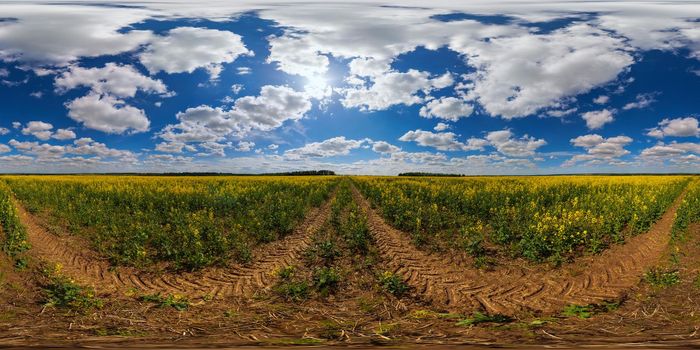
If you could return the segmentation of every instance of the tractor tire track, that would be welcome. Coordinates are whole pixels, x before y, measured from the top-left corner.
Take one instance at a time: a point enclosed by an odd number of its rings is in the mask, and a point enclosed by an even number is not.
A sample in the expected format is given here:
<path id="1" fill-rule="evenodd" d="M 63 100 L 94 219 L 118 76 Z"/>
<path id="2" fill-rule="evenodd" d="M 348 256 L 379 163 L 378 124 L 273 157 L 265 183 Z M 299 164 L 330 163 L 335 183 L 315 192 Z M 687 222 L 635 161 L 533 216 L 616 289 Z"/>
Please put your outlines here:
<path id="1" fill-rule="evenodd" d="M 644 272 L 658 262 L 668 245 L 675 213 L 685 193 L 681 194 L 657 222 L 653 224 L 649 231 L 627 239 L 625 244 L 612 246 L 599 255 L 579 258 L 574 264 L 550 270 L 524 266 L 501 266 L 490 272 L 454 264 L 451 258 L 440 254 L 430 254 L 417 249 L 406 234 L 390 226 L 370 205 L 354 186 L 353 195 L 356 201 L 367 214 L 369 227 L 381 254 L 387 258 L 388 266 L 405 280 L 425 300 L 455 311 L 461 311 L 481 309 L 489 313 L 512 314 L 523 311 L 547 314 L 558 313 L 568 304 L 584 305 L 622 299 L 627 291 L 638 284 Z"/>
<path id="2" fill-rule="evenodd" d="M 331 200 L 327 200 L 319 207 L 310 209 L 303 221 L 296 227 L 293 233 L 282 239 L 254 248 L 252 263 L 248 265 L 232 264 L 227 267 L 210 267 L 195 272 L 173 273 L 151 273 L 128 267 L 115 267 L 89 249 L 81 249 L 85 244 L 75 237 L 59 237 L 49 232 L 22 206 L 16 201 L 20 219 L 27 229 L 28 239 L 32 247 L 29 252 L 34 258 L 61 266 L 61 273 L 72 278 L 82 284 L 93 287 L 100 294 L 124 295 L 129 292 L 178 294 L 192 298 L 207 296 L 217 298 L 234 297 L 248 297 L 270 286 L 275 280 L 273 272 L 298 260 L 305 249 L 310 245 L 313 234 L 320 229 L 330 216 Z"/>

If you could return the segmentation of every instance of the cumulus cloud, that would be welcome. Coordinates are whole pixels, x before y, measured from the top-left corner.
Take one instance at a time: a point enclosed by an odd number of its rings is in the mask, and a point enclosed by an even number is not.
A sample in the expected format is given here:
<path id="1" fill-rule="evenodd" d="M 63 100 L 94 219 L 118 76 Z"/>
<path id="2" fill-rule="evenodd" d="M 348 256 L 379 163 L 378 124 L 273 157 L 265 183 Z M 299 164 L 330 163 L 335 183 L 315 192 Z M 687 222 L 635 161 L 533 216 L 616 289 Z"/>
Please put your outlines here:
<path id="1" fill-rule="evenodd" d="M 468 76 L 474 86 L 466 96 L 479 102 L 489 114 L 506 118 L 522 117 L 533 114 L 539 110 L 556 104 L 564 98 L 587 92 L 595 87 L 612 81 L 629 66 L 633 63 L 633 58 L 625 49 L 624 39 L 610 36 L 606 33 L 587 24 L 574 25 L 546 34 L 531 34 L 512 37 L 493 38 L 482 42 L 470 42 L 460 45 L 452 44 L 451 48 L 464 54 L 468 64 L 476 68 L 476 72 Z M 576 72 L 573 79 L 571 73 Z"/>
<path id="2" fill-rule="evenodd" d="M 452 81 L 449 73 L 438 77 L 431 77 L 431 73 L 411 69 L 406 72 L 400 72 L 392 71 L 381 74 L 372 78 L 372 84 L 368 86 L 366 85 L 357 86 L 341 90 L 344 96 L 341 101 L 343 105 L 348 108 L 356 107 L 366 111 L 370 111 L 383 110 L 397 104 L 411 105 L 424 102 L 424 97 L 417 94 L 420 92 L 426 94 L 433 90 L 443 88 L 449 85 Z"/>
<path id="3" fill-rule="evenodd" d="M 288 33 L 282 36 L 269 38 L 270 48 L 270 54 L 266 61 L 269 63 L 276 63 L 277 69 L 286 73 L 308 77 L 313 76 L 322 75 L 328 70 L 329 58 L 319 52 L 318 48 L 313 46 L 308 37 L 295 35 L 294 33 Z"/>
<path id="4" fill-rule="evenodd" d="M 0 154 L 7 153 L 11 152 L 12 149 L 8 146 L 4 144 L 0 144 Z"/>
<path id="5" fill-rule="evenodd" d="M 444 151 L 465 151 L 482 150 L 488 143 L 487 141 L 480 139 L 473 138 L 464 143 L 457 140 L 457 134 L 450 132 L 441 132 L 435 133 L 418 129 L 414 131 L 409 131 L 399 138 L 400 141 L 409 142 L 416 142 L 418 145 L 426 147 L 432 147 Z"/>
<path id="6" fill-rule="evenodd" d="M 694 117 L 685 117 L 687 118 L 663 119 L 656 128 L 649 129 L 648 136 L 659 138 L 668 137 L 690 137 L 694 136 L 696 137 L 700 135 L 700 129 L 698 119 Z"/>
<path id="7" fill-rule="evenodd" d="M 236 151 L 243 152 L 247 152 L 251 151 L 255 147 L 255 143 L 254 142 L 246 141 L 242 141 L 238 143 L 235 149 Z"/>
<path id="8" fill-rule="evenodd" d="M 55 134 L 52 130 L 53 128 L 52 124 L 42 122 L 38 121 L 33 121 L 28 123 L 26 127 L 22 130 L 22 134 L 27 135 L 31 135 L 42 141 L 46 141 L 52 138 L 59 140 L 63 140 L 72 139 L 76 137 L 75 133 L 70 130 L 64 129 L 59 129 Z"/>
<path id="9" fill-rule="evenodd" d="M 21 131 L 23 135 L 30 135 L 36 137 L 37 139 L 45 141 L 50 139 L 53 133 L 51 130 L 54 128 L 52 124 L 39 121 L 30 121 Z"/>
<path id="10" fill-rule="evenodd" d="M 375 152 L 383 154 L 390 154 L 395 153 L 401 151 L 401 148 L 397 146 L 391 144 L 385 141 L 377 141 L 372 144 L 372 150 Z"/>
<path id="11" fill-rule="evenodd" d="M 486 139 L 491 146 L 495 147 L 497 151 L 507 156 L 514 157 L 527 157 L 535 155 L 536 150 L 541 147 L 546 145 L 548 143 L 543 139 L 538 139 L 526 135 L 520 138 L 514 138 L 513 133 L 509 130 L 501 130 L 487 133 Z"/>
<path id="12" fill-rule="evenodd" d="M 661 142 L 649 148 L 644 149 L 639 155 L 639 159 L 644 162 L 659 164 L 671 164 L 682 167 L 687 167 L 692 166 L 695 170 L 699 164 L 700 166 L 700 143 L 685 142 L 685 143 L 674 142 L 667 144 Z"/>
<path id="13" fill-rule="evenodd" d="M 582 117 L 586 122 L 588 129 L 593 130 L 602 128 L 606 124 L 614 121 L 615 110 L 604 109 L 597 111 L 590 111 L 582 114 Z"/>
<path id="14" fill-rule="evenodd" d="M 68 140 L 75 139 L 77 136 L 74 131 L 73 131 L 69 129 L 59 129 L 51 136 L 53 139 L 60 140 Z"/>
<path id="15" fill-rule="evenodd" d="M 609 96 L 605 95 L 601 95 L 597 97 L 592 101 L 596 104 L 598 104 L 602 105 L 608 103 L 610 99 Z"/>
<path id="16" fill-rule="evenodd" d="M 149 77 L 143 75 L 132 66 L 128 65 L 121 65 L 114 63 L 107 63 L 103 68 L 85 68 L 77 66 L 73 66 L 68 70 L 56 77 L 54 82 L 57 92 L 63 93 L 81 86 L 89 87 L 94 92 L 100 94 L 109 94 L 121 98 L 130 97 L 134 97 L 138 90 L 148 93 L 166 94 L 168 90 L 161 80 L 155 80 Z"/>
<path id="17" fill-rule="evenodd" d="M 0 59 L 7 61 L 21 61 L 35 66 L 44 65 L 66 65 L 82 57 L 93 57 L 117 54 L 134 50 L 151 39 L 152 35 L 150 31 L 132 30 L 123 33 L 121 29 L 149 18 L 153 14 L 148 10 L 143 9 L 95 6 L 81 6 L 73 4 L 54 4 L 50 5 L 17 3 L 18 4 L 2 4 L 2 17 L 18 19 L 0 24 Z"/>
<path id="18" fill-rule="evenodd" d="M 349 64 L 349 68 L 350 74 L 359 77 L 374 77 L 379 76 L 384 73 L 390 70 L 390 60 L 383 60 L 370 57 L 359 57 L 352 60 Z"/>
<path id="19" fill-rule="evenodd" d="M 142 64 L 153 74 L 162 71 L 169 73 L 179 73 L 186 72 L 190 73 L 199 68 L 205 68 L 210 76 L 211 80 L 216 80 L 222 70 L 222 64 L 234 62 L 240 55 L 253 55 L 252 51 L 248 50 L 243 43 L 240 36 L 229 31 L 190 27 L 180 27 L 171 30 L 164 36 L 153 41 L 139 57 Z"/>
<path id="20" fill-rule="evenodd" d="M 302 147 L 298 148 L 290 149 L 284 152 L 284 157 L 292 159 L 299 159 L 312 157 L 321 158 L 348 155 L 351 150 L 359 148 L 367 141 L 365 140 L 360 140 L 346 139 L 343 135 L 318 142 L 309 143 Z"/>
<path id="21" fill-rule="evenodd" d="M 438 122 L 434 128 L 435 131 L 439 131 L 438 132 L 447 130 L 451 128 L 451 126 L 445 123 L 439 122 L 439 124 Z"/>
<path id="22" fill-rule="evenodd" d="M 623 135 L 609 138 L 605 138 L 597 134 L 588 134 L 569 140 L 574 146 L 584 148 L 587 153 L 576 155 L 564 162 L 562 166 L 572 166 L 578 163 L 583 163 L 587 165 L 613 165 L 620 164 L 619 158 L 631 153 L 623 147 L 633 142 L 632 138 Z"/>
<path id="23" fill-rule="evenodd" d="M 273 86 L 267 85 L 262 88 L 259 96 L 247 96 L 237 99 L 231 109 L 226 109 L 204 105 L 191 108 L 177 114 L 178 124 L 167 125 L 158 135 L 166 141 L 183 143 L 218 142 L 229 136 L 243 137 L 252 130 L 269 131 L 282 126 L 284 122 L 292 120 L 299 120 L 311 109 L 311 103 L 307 95 L 296 91 L 286 86 Z"/>
<path id="24" fill-rule="evenodd" d="M 130 151 L 109 148 L 106 144 L 98 142 L 90 138 L 81 138 L 74 141 L 73 144 L 65 147 L 66 153 L 81 155 L 90 155 L 102 158 L 117 158 L 121 161 L 126 162 L 132 162 L 136 160 L 137 155 Z"/>
<path id="25" fill-rule="evenodd" d="M 122 98 L 134 97 L 138 91 L 160 94 L 167 97 L 173 95 L 161 81 L 144 76 L 132 66 L 108 63 L 102 68 L 84 68 L 77 66 L 73 66 L 55 78 L 54 84 L 57 92 L 62 93 L 83 86 L 88 87 L 92 90 L 85 96 L 66 103 L 69 117 L 82 123 L 85 127 L 109 133 L 120 134 L 126 132 L 146 132 L 151 124 L 144 111 L 126 103 Z M 63 136 L 67 137 L 70 133 L 64 131 Z"/>
<path id="26" fill-rule="evenodd" d="M 24 154 L 36 156 L 40 158 L 57 158 L 63 156 L 66 152 L 65 146 L 56 145 L 52 145 L 47 143 L 42 144 L 37 142 L 21 142 L 13 139 L 9 141 L 9 145 L 16 149 L 18 151 Z"/>
<path id="27" fill-rule="evenodd" d="M 464 117 L 468 117 L 473 111 L 473 106 L 455 97 L 442 97 L 442 98 L 430 101 L 420 109 L 419 115 L 426 118 L 438 118 L 452 121 L 456 121 Z"/>
<path id="28" fill-rule="evenodd" d="M 95 93 L 91 93 L 83 97 L 78 98 L 66 104 L 69 111 L 69 117 L 91 129 L 101 131 L 106 133 L 119 134 L 127 132 L 144 132 L 149 129 L 150 123 L 143 110 L 128 105 L 123 101 L 109 95 L 100 95 Z"/>

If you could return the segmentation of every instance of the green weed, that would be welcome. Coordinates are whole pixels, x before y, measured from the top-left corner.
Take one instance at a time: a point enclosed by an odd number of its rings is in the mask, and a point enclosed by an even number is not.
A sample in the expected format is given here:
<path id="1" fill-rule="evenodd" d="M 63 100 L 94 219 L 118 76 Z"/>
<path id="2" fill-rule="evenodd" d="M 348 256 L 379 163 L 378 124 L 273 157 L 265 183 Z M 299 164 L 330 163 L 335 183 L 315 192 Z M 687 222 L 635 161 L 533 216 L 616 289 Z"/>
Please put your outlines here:
<path id="1" fill-rule="evenodd" d="M 680 275 L 677 270 L 673 270 L 654 268 L 645 273 L 644 280 L 652 286 L 658 288 L 663 288 L 672 286 L 677 284 L 681 282 Z"/>
<path id="2" fill-rule="evenodd" d="M 190 304 L 189 300 L 185 297 L 178 295 L 170 294 L 163 296 L 160 292 L 155 294 L 151 294 L 140 296 L 139 300 L 146 302 L 150 302 L 156 304 L 160 308 L 171 307 L 179 311 L 183 311 L 189 308 Z"/>
<path id="3" fill-rule="evenodd" d="M 408 285 L 405 283 L 401 277 L 389 271 L 386 271 L 379 276 L 379 283 L 383 290 L 397 297 L 400 297 L 407 293 L 409 289 Z"/>

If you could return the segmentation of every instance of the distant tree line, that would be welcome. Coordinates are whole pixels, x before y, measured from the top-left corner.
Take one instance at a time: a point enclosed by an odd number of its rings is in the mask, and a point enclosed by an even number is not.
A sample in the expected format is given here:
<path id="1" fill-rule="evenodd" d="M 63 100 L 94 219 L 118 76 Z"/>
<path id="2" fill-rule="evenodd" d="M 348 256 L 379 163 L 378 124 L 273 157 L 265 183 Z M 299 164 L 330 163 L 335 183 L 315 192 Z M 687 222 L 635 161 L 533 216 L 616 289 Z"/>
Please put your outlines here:
<path id="1" fill-rule="evenodd" d="M 401 173 L 397 176 L 406 176 L 417 177 L 421 176 L 438 177 L 462 177 L 466 175 L 458 174 L 439 173 L 419 172 L 407 172 L 405 173 Z"/>
<path id="2" fill-rule="evenodd" d="M 275 176 L 331 176 L 335 175 L 335 172 L 328 170 L 310 170 L 308 171 L 294 171 L 290 172 L 272 173 L 266 173 L 260 175 Z"/>

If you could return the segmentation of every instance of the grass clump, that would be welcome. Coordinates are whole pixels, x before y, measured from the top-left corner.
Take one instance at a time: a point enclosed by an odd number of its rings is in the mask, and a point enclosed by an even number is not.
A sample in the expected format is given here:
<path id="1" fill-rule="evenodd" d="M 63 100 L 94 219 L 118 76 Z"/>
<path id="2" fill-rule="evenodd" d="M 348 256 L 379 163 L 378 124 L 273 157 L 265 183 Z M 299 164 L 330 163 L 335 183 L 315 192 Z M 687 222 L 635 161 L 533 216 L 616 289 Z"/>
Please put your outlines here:
<path id="1" fill-rule="evenodd" d="M 671 270 L 665 269 L 655 268 L 646 272 L 644 276 L 644 280 L 652 286 L 658 288 L 663 288 L 672 286 L 680 283 L 681 281 L 679 272 L 676 270 Z"/>
<path id="2" fill-rule="evenodd" d="M 279 280 L 273 289 L 280 296 L 289 301 L 299 301 L 307 299 L 309 296 L 309 284 L 305 281 L 298 279 L 296 275 L 296 268 L 293 266 L 288 266 L 280 269 L 277 273 Z"/>
<path id="3" fill-rule="evenodd" d="M 567 317 L 575 317 L 583 319 L 587 319 L 597 314 L 617 310 L 620 306 L 620 302 L 605 302 L 601 304 L 578 305 L 572 304 L 565 307 L 562 313 L 562 316 Z"/>
<path id="4" fill-rule="evenodd" d="M 151 294 L 140 296 L 139 300 L 156 304 L 160 308 L 171 307 L 179 311 L 183 311 L 189 308 L 190 304 L 189 300 L 182 296 L 174 294 L 170 294 L 163 296 L 160 292 L 155 294 Z"/>
<path id="5" fill-rule="evenodd" d="M 60 274 L 60 264 L 53 268 L 45 267 L 41 271 L 44 276 L 43 289 L 43 303 L 45 307 L 53 307 L 70 309 L 79 312 L 85 312 L 97 308 L 103 307 L 103 301 L 96 296 L 94 289 L 87 287 L 81 286 L 71 279 Z"/>
<path id="6" fill-rule="evenodd" d="M 402 278 L 398 275 L 388 271 L 386 271 L 379 276 L 379 283 L 383 290 L 397 297 L 400 297 L 407 293 L 409 289 L 408 285 L 404 282 Z"/>
<path id="7" fill-rule="evenodd" d="M 307 259 L 313 262 L 319 260 L 322 264 L 327 265 L 331 264 L 337 258 L 341 256 L 341 252 L 340 251 L 332 240 L 323 240 L 315 243 L 306 253 Z"/>
<path id="8" fill-rule="evenodd" d="M 329 295 L 332 291 L 336 290 L 339 283 L 341 279 L 341 276 L 337 269 L 332 267 L 322 267 L 315 270 L 313 276 L 313 280 L 314 286 L 319 293 L 323 296 Z"/>

